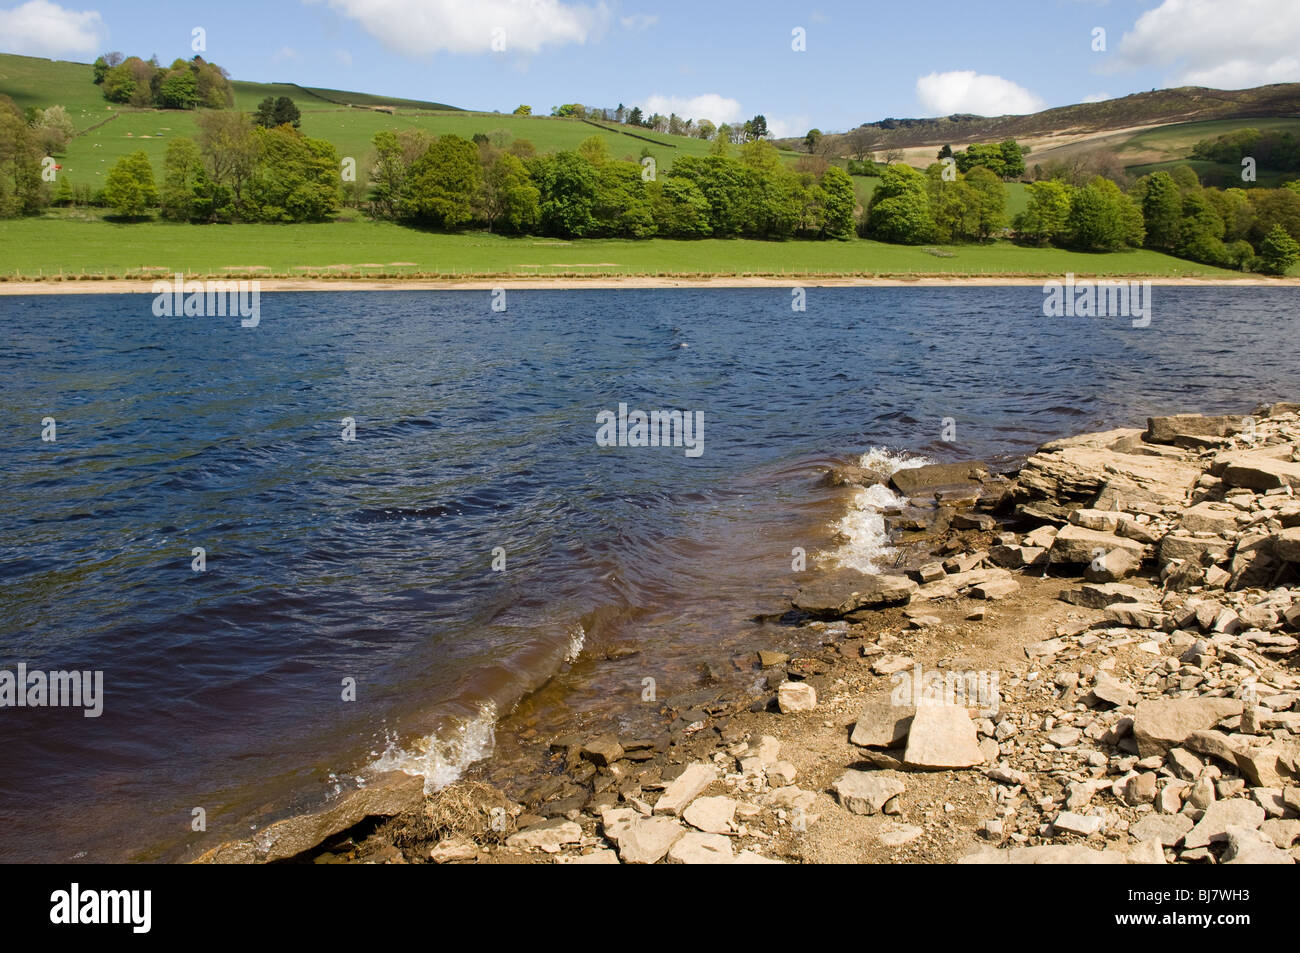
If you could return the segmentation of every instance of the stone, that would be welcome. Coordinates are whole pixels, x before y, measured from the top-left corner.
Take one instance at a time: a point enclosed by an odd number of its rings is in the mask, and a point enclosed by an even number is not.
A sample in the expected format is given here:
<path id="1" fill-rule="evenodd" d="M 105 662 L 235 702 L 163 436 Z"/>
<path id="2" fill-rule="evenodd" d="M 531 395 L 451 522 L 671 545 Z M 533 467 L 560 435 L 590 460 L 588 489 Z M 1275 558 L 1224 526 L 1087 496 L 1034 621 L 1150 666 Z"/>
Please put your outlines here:
<path id="1" fill-rule="evenodd" d="M 1070 747 L 1078 743 L 1082 736 L 1082 731 L 1078 728 L 1070 726 L 1066 726 L 1055 729 L 1048 734 L 1048 741 L 1052 744 L 1059 748 L 1063 748 Z"/>
<path id="2" fill-rule="evenodd" d="M 1185 461 L 1074 445 L 1056 452 L 1031 455 L 1017 476 L 1017 495 L 1052 500 L 1098 498 L 1104 488 L 1110 488 L 1110 495 L 1125 504 L 1118 509 L 1128 509 L 1131 501 L 1145 501 L 1163 504 L 1182 504 L 1202 474 L 1200 466 Z"/>
<path id="3" fill-rule="evenodd" d="M 1268 837 L 1257 830 L 1246 827 L 1229 826 L 1224 833 L 1228 845 L 1221 860 L 1223 864 L 1256 864 L 1290 865 L 1296 862 L 1288 851 L 1278 848 Z"/>
<path id="4" fill-rule="evenodd" d="M 932 562 L 921 566 L 915 572 L 921 584 L 926 584 L 943 579 L 947 575 L 940 562 Z"/>
<path id="5" fill-rule="evenodd" d="M 1176 776 L 1187 781 L 1194 781 L 1198 779 L 1204 768 L 1204 764 L 1195 755 L 1180 747 L 1174 747 L 1169 750 L 1168 761 L 1173 772 Z M 1147 751 L 1152 750 L 1166 743 L 1167 739 L 1160 737 L 1153 737 L 1148 729 L 1143 730 L 1148 731 L 1147 738 Z M 1143 739 L 1137 737 L 1140 755 L 1143 749 Z M 1138 723 L 1136 715 L 1134 724 L 1135 730 Z M 1181 729 L 1176 729 L 1173 734 L 1181 733 Z M 1139 712 L 1142 705 L 1147 703 L 1139 703 Z"/>
<path id="6" fill-rule="evenodd" d="M 1148 771 L 1129 778 L 1125 783 L 1122 789 L 1122 800 L 1130 806 L 1136 806 L 1144 804 L 1152 804 L 1156 796 L 1157 776 L 1154 772 Z"/>
<path id="7" fill-rule="evenodd" d="M 1292 819 L 1267 819 L 1260 825 L 1260 832 L 1271 838 L 1276 847 L 1287 850 L 1296 845 L 1297 841 L 1300 841 L 1300 820 Z"/>
<path id="8" fill-rule="evenodd" d="M 911 499 L 934 499 L 944 491 L 961 490 L 979 495 L 989 477 L 987 466 L 976 462 L 961 462 L 959 463 L 937 464 L 899 469 L 892 474 L 889 481 L 894 490 Z"/>
<path id="9" fill-rule="evenodd" d="M 429 859 L 434 863 L 438 864 L 462 861 L 470 861 L 476 859 L 478 851 L 474 843 L 464 836 L 450 836 L 442 839 L 431 849 Z"/>
<path id="10" fill-rule="evenodd" d="M 1224 719 L 1242 712 L 1242 702 L 1237 699 L 1203 696 L 1184 698 L 1162 698 L 1138 703 L 1135 711 L 1132 731 L 1141 757 L 1163 754 L 1181 745 L 1192 732 L 1208 730 Z M 1199 773 L 1199 762 L 1184 751 L 1179 756 L 1190 758 L 1187 769 L 1192 770 L 1191 761 L 1197 764 L 1196 774 L 1185 778 L 1192 781 Z"/>
<path id="11" fill-rule="evenodd" d="M 1193 822 L 1183 814 L 1148 814 L 1130 828 L 1130 834 L 1142 841 L 1155 839 L 1164 847 L 1176 847 L 1193 827 Z"/>
<path id="12" fill-rule="evenodd" d="M 1104 819 L 1095 815 L 1083 815 L 1064 810 L 1058 815 L 1052 823 L 1053 830 L 1078 834 L 1084 836 L 1088 836 L 1100 830 Z"/>
<path id="13" fill-rule="evenodd" d="M 924 830 L 919 826 L 896 823 L 891 823 L 884 826 L 878 836 L 880 843 L 888 847 L 898 847 L 910 842 L 924 835 Z"/>
<path id="14" fill-rule="evenodd" d="M 1180 559 L 1199 564 L 1218 560 L 1226 556 L 1232 545 L 1227 540 L 1217 536 L 1193 536 L 1180 532 L 1171 532 L 1162 538 L 1159 549 L 1159 559 L 1162 564 Z"/>
<path id="15" fill-rule="evenodd" d="M 675 843 L 688 832 L 674 817 L 654 817 L 638 817 L 618 829 L 617 834 L 612 837 L 607 827 L 607 836 L 616 843 L 622 863 L 653 864 L 664 858 Z"/>
<path id="16" fill-rule="evenodd" d="M 730 838 L 719 834 L 688 831 L 679 837 L 667 852 L 666 862 L 670 864 L 728 864 L 733 862 L 733 852 Z"/>
<path id="17" fill-rule="evenodd" d="M 758 654 L 761 667 L 765 669 L 785 665 L 790 659 L 789 654 L 774 651 L 764 650 L 760 650 Z"/>
<path id="18" fill-rule="evenodd" d="M 1274 550 L 1277 557 L 1287 562 L 1300 563 L 1300 525 L 1282 530 L 1274 539 Z"/>
<path id="19" fill-rule="evenodd" d="M 1300 463 L 1293 460 L 1295 444 L 1279 444 L 1259 449 L 1225 454 L 1215 459 L 1210 471 L 1220 477 L 1228 486 L 1245 487 L 1260 492 L 1285 487 L 1300 488 Z"/>
<path id="20" fill-rule="evenodd" d="M 1124 514 L 1118 511 L 1110 510 L 1097 510 L 1085 508 L 1071 512 L 1069 520 L 1071 524 L 1091 530 L 1109 533 L 1115 533 Z"/>
<path id="21" fill-rule="evenodd" d="M 1190 448 L 1198 448 L 1215 445 L 1228 435 L 1241 432 L 1243 425 L 1243 417 L 1230 415 L 1210 416 L 1195 414 L 1178 415 L 1148 418 L 1148 427 L 1143 439 L 1151 443 L 1173 444 Z"/>
<path id="22" fill-rule="evenodd" d="M 972 587 L 970 591 L 974 597 L 986 600 L 994 600 L 1001 599 L 1020 588 L 1020 584 L 1013 579 L 996 579 Z"/>
<path id="23" fill-rule="evenodd" d="M 805 682 L 785 681 L 778 688 L 777 697 L 779 710 L 785 714 L 804 711 L 813 711 L 816 707 L 817 701 L 816 692 L 812 685 Z"/>
<path id="24" fill-rule="evenodd" d="M 839 617 L 863 608 L 873 608 L 885 605 L 906 603 L 918 588 L 917 583 L 903 576 L 891 575 L 868 575 L 853 569 L 839 569 L 818 575 L 810 584 L 799 590 L 792 602 L 795 608 L 815 617 Z"/>
<path id="25" fill-rule="evenodd" d="M 1095 700 L 1117 707 L 1136 704 L 1138 700 L 1137 694 L 1128 686 L 1120 682 L 1106 672 L 1102 671 L 1097 673 L 1096 679 L 1091 694 Z"/>
<path id="26" fill-rule="evenodd" d="M 784 786 L 792 784 L 795 780 L 798 771 L 790 761 L 778 761 L 768 767 L 766 772 L 769 782 L 775 786 Z"/>
<path id="27" fill-rule="evenodd" d="M 1115 582 L 1133 575 L 1139 571 L 1142 562 L 1140 554 L 1128 549 L 1114 549 L 1092 560 L 1084 569 L 1084 577 L 1090 581 L 1100 583 Z"/>
<path id="28" fill-rule="evenodd" d="M 1049 551 L 1049 561 L 1054 564 L 1089 564 L 1096 558 L 1115 549 L 1124 549 L 1141 559 L 1143 545 L 1134 540 L 1069 524 L 1057 534 Z"/>
<path id="29" fill-rule="evenodd" d="M 976 729 L 964 707 L 945 705 L 923 705 L 918 707 L 910 728 L 903 760 L 908 767 L 924 769 L 950 769 L 971 767 L 985 762 L 985 756 L 979 747 Z"/>
<path id="30" fill-rule="evenodd" d="M 565 845 L 580 843 L 582 836 L 582 831 L 579 825 L 563 818 L 553 818 L 510 835 L 506 840 L 506 846 L 513 849 L 524 850 L 539 849 L 547 853 L 558 853 Z"/>
<path id="31" fill-rule="evenodd" d="M 734 817 L 738 801 L 728 797 L 699 797 L 682 811 L 682 817 L 688 824 L 706 833 L 724 834 L 734 830 Z"/>
<path id="32" fill-rule="evenodd" d="M 872 665 L 871 669 L 874 674 L 881 676 L 889 676 L 913 667 L 914 659 L 909 656 L 894 654 L 887 654 L 875 661 Z"/>
<path id="33" fill-rule="evenodd" d="M 1189 534 L 1200 532 L 1209 533 L 1220 536 L 1237 531 L 1237 517 L 1241 511 L 1231 504 L 1208 501 L 1203 501 L 1184 511 L 1179 520 L 1179 529 Z"/>
<path id="34" fill-rule="evenodd" d="M 618 854 L 612 849 L 599 849 L 587 854 L 560 856 L 555 859 L 555 863 L 585 865 L 592 865 L 619 864 Z"/>
<path id="35" fill-rule="evenodd" d="M 1184 839 L 1184 846 L 1188 849 L 1207 846 L 1213 841 L 1224 835 L 1230 826 L 1243 827 L 1253 830 L 1258 829 L 1265 819 L 1265 812 L 1257 805 L 1244 799 L 1236 799 L 1215 801 L 1209 805 L 1204 814 Z"/>
<path id="36" fill-rule="evenodd" d="M 882 810 L 886 802 L 905 790 L 904 784 L 896 778 L 877 772 L 866 772 L 847 769 L 843 775 L 831 786 L 840 804 L 852 814 L 873 815 Z"/>
<path id="37" fill-rule="evenodd" d="M 668 785 L 654 807 L 654 814 L 659 815 L 678 815 L 717 778 L 717 771 L 712 765 L 701 763 L 690 764 L 675 780 Z"/>
<path id="38" fill-rule="evenodd" d="M 1148 603 L 1117 603 L 1105 608 L 1106 619 L 1114 624 L 1134 628 L 1150 629 L 1161 627 L 1165 618 L 1165 614 L 1158 606 Z"/>
<path id="39" fill-rule="evenodd" d="M 1145 602 L 1151 598 L 1152 594 L 1151 590 L 1142 589 L 1128 584 L 1116 583 L 1093 583 L 1070 589 L 1062 590 L 1058 597 L 1065 602 L 1087 608 L 1104 609 L 1117 603 L 1126 602 Z"/>
<path id="40" fill-rule="evenodd" d="M 616 737 L 612 735 L 605 735 L 588 742 L 582 749 L 581 754 L 583 758 L 590 761 L 599 766 L 607 766 L 614 763 L 623 758 L 625 752 Z"/>
<path id="41" fill-rule="evenodd" d="M 369 817 L 390 817 L 421 809 L 424 802 L 424 777 L 400 772 L 389 772 L 376 777 L 365 787 L 349 792 L 327 808 L 316 812 L 291 817 L 269 824 L 248 841 L 228 842 L 211 849 L 197 859 L 196 863 L 266 863 L 293 858 L 318 846 L 335 835 L 347 830 Z"/>

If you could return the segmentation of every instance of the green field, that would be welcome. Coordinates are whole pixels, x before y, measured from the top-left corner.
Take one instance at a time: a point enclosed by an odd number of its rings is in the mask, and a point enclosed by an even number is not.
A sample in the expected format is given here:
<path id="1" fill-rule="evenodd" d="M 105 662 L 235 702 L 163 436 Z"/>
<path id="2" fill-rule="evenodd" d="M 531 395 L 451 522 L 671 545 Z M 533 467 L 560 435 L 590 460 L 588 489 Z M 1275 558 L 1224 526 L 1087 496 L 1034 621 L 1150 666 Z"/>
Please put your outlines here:
<path id="1" fill-rule="evenodd" d="M 633 136 L 610 124 L 603 128 L 575 119 L 462 111 L 437 103 L 398 99 L 326 89 L 310 90 L 295 85 L 234 81 L 235 108 L 251 112 L 265 96 L 289 96 L 302 112 L 301 129 L 305 134 L 332 142 L 341 157 L 354 157 L 364 169 L 374 134 L 382 130 L 423 129 L 433 135 L 454 134 L 466 137 L 503 131 L 512 139 L 529 139 L 540 153 L 573 149 L 591 135 L 605 140 L 613 157 L 638 159 L 647 147 L 660 169 L 668 169 L 678 155 L 707 155 L 709 142 L 638 129 Z M 107 103 L 93 83 L 90 65 L 5 54 L 0 54 L 0 94 L 9 95 L 21 108 L 64 105 L 79 131 L 59 160 L 62 175 L 73 184 L 100 188 L 110 167 L 123 156 L 141 149 L 149 156 L 157 178 L 161 176 L 166 144 L 171 138 L 196 136 L 195 112 L 133 108 Z M 321 96 L 358 103 L 355 107 L 328 101 Z M 369 106 L 396 107 L 392 114 Z M 788 152 L 788 162 L 799 156 Z M 549 108 L 537 103 L 539 112 Z"/>
<path id="2" fill-rule="evenodd" d="M 297 277 L 388 276 L 487 277 L 501 276 L 762 275 L 790 276 L 969 275 L 1057 276 L 1065 274 L 1231 277 L 1237 274 L 1144 250 L 1094 255 L 1049 248 L 1023 248 L 1007 242 L 929 250 L 862 240 L 842 242 L 723 240 L 584 240 L 568 242 L 525 237 L 511 238 L 479 232 L 446 235 L 361 219 L 321 224 L 204 226 L 163 223 L 115 224 L 75 213 L 0 221 L 0 279 L 66 277 L 126 278 L 180 271 L 197 276 Z"/>

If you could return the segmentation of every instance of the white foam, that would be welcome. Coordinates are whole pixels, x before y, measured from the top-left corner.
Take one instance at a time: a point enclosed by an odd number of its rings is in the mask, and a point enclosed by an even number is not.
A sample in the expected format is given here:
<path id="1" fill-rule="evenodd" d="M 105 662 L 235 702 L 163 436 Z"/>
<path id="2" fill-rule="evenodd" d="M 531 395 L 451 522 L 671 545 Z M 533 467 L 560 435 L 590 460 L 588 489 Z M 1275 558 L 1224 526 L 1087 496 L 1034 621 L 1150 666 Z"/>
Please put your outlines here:
<path id="1" fill-rule="evenodd" d="M 896 552 L 890 545 L 882 511 L 904 505 L 907 499 L 881 483 L 858 489 L 851 498 L 848 512 L 831 527 L 843 543 L 833 552 L 819 554 L 819 559 L 835 567 L 851 568 L 873 574 L 889 569 Z M 888 476 L 900 470 L 928 465 L 933 461 L 919 456 L 910 456 L 881 447 L 873 447 L 861 456 L 859 465 Z"/>
<path id="2" fill-rule="evenodd" d="M 383 754 L 368 766 L 368 772 L 398 771 L 425 777 L 425 794 L 431 794 L 456 781 L 470 765 L 491 755 L 495 745 L 495 726 L 497 712 L 495 704 L 487 702 L 475 717 L 458 723 L 451 731 L 444 732 L 439 736 L 426 736 L 416 739 L 405 748 L 390 740 Z"/>
<path id="3" fill-rule="evenodd" d="M 579 656 L 585 644 L 585 630 L 580 623 L 575 623 L 573 627 L 568 634 L 569 642 L 563 662 L 570 663 L 576 660 Z"/>

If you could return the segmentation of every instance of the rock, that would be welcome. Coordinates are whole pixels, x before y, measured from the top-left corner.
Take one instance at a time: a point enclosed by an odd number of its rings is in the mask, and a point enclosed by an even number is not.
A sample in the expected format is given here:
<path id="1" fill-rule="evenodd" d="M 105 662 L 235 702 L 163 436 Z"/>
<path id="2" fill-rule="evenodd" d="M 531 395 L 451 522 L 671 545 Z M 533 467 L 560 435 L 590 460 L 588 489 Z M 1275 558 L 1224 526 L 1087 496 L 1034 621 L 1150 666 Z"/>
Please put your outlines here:
<path id="1" fill-rule="evenodd" d="M 1158 606 L 1148 603 L 1118 603 L 1105 608 L 1106 618 L 1115 624 L 1133 628 L 1149 629 L 1158 628 L 1162 625 L 1166 615 Z"/>
<path id="2" fill-rule="evenodd" d="M 1151 805 L 1155 798 L 1157 783 L 1157 776 L 1154 772 L 1148 771 L 1129 778 L 1125 783 L 1122 789 L 1122 800 L 1130 806 L 1136 806 L 1144 804 Z"/>
<path id="3" fill-rule="evenodd" d="M 1204 696 L 1184 698 L 1164 698 L 1138 703 L 1134 716 L 1133 733 L 1141 758 L 1162 754 L 1182 744 L 1191 733 L 1211 729 L 1225 718 L 1242 713 L 1242 702 L 1237 699 Z M 1199 762 L 1191 758 L 1196 763 L 1199 776 Z"/>
<path id="4" fill-rule="evenodd" d="M 1089 581 L 1101 583 L 1114 582 L 1137 573 L 1141 566 L 1141 556 L 1130 549 L 1114 549 L 1094 559 L 1085 567 L 1084 575 Z"/>
<path id="5" fill-rule="evenodd" d="M 1141 841 L 1156 839 L 1162 846 L 1176 847 L 1193 827 L 1192 821 L 1184 815 L 1178 814 L 1167 815 L 1159 814 L 1148 814 L 1130 828 L 1130 833 Z"/>
<path id="6" fill-rule="evenodd" d="M 607 849 L 599 849 L 587 854 L 578 855 L 558 856 L 554 862 L 564 864 L 591 865 L 620 864 L 617 853 L 613 850 Z"/>
<path id="7" fill-rule="evenodd" d="M 1171 532 L 1162 538 L 1159 549 L 1159 559 L 1162 564 L 1180 559 L 1199 564 L 1220 559 L 1226 555 L 1231 546 L 1227 540 L 1216 536 L 1193 536 L 1180 532 Z"/>
<path id="8" fill-rule="evenodd" d="M 934 499 L 945 491 L 959 490 L 979 495 L 990 477 L 987 468 L 982 463 L 965 462 L 963 463 L 935 464 L 897 470 L 890 477 L 890 484 L 896 491 L 911 499 Z"/>
<path id="9" fill-rule="evenodd" d="M 1057 831 L 1063 831 L 1088 836 L 1100 830 L 1103 823 L 1103 818 L 1093 815 L 1083 815 L 1067 811 L 1059 813 L 1051 825 Z"/>
<path id="10" fill-rule="evenodd" d="M 815 617 L 839 617 L 860 609 L 907 602 L 918 588 L 915 582 L 903 576 L 889 575 L 868 575 L 852 569 L 838 569 L 818 576 L 807 586 L 799 590 L 792 603 L 795 608 Z"/>
<path id="11" fill-rule="evenodd" d="M 1088 529 L 1108 533 L 1115 533 L 1124 514 L 1118 511 L 1108 510 L 1080 509 L 1070 513 L 1069 523 Z"/>
<path id="12" fill-rule="evenodd" d="M 906 790 L 904 784 L 896 778 L 884 775 L 879 772 L 866 772 L 849 769 L 833 784 L 832 788 L 840 804 L 852 814 L 873 815 L 881 811 L 887 801 Z"/>
<path id="13" fill-rule="evenodd" d="M 985 532 L 992 532 L 996 527 L 996 520 L 988 514 L 959 512 L 952 517 L 951 526 L 956 529 L 963 530 L 975 530 Z"/>
<path id="14" fill-rule="evenodd" d="M 391 772 L 377 776 L 365 787 L 346 794 L 328 808 L 317 812 L 290 817 L 267 825 L 252 840 L 225 843 L 206 852 L 197 859 L 196 863 L 266 863 L 293 858 L 318 846 L 335 835 L 347 830 L 369 817 L 390 817 L 420 809 L 424 802 L 424 777 Z"/>
<path id="15" fill-rule="evenodd" d="M 728 864 L 734 862 L 731 841 L 728 837 L 718 834 L 689 831 L 676 840 L 668 851 L 666 862 L 670 864 Z"/>
<path id="16" fill-rule="evenodd" d="M 1140 560 L 1144 545 L 1134 540 L 1069 524 L 1056 535 L 1049 551 L 1049 561 L 1054 564 L 1090 564 L 1099 556 L 1117 549 L 1127 550 Z"/>
<path id="17" fill-rule="evenodd" d="M 1046 563 L 1046 549 L 1041 547 L 1014 545 L 997 545 L 990 549 L 990 560 L 998 566 L 1008 569 L 1023 569 L 1042 565 Z"/>
<path id="18" fill-rule="evenodd" d="M 605 735 L 588 742 L 582 749 L 581 754 L 583 758 L 590 761 L 599 766 L 607 766 L 614 763 L 623 758 L 625 752 L 616 737 L 612 735 Z"/>
<path id="19" fill-rule="evenodd" d="M 1237 531 L 1237 517 L 1241 511 L 1231 504 L 1208 501 L 1203 501 L 1184 511 L 1179 520 L 1179 528 L 1189 534 L 1200 532 L 1210 533 L 1218 536 Z"/>
<path id="20" fill-rule="evenodd" d="M 888 847 L 897 847 L 910 842 L 920 837 L 924 834 L 923 828 L 917 826 L 898 823 L 890 823 L 881 828 L 878 838 L 881 844 Z"/>
<path id="21" fill-rule="evenodd" d="M 662 859 L 679 839 L 688 832 L 675 818 L 661 817 L 638 817 L 618 829 L 616 835 L 611 836 L 608 827 L 605 834 L 616 843 L 622 863 L 653 864 Z"/>
<path id="22" fill-rule="evenodd" d="M 701 763 L 690 764 L 675 780 L 668 785 L 654 807 L 654 814 L 659 815 L 678 815 L 717 778 L 717 771 L 712 765 Z"/>
<path id="23" fill-rule="evenodd" d="M 784 665 L 790 660 L 790 656 L 784 653 L 774 651 L 760 650 L 758 654 L 761 667 L 765 669 L 772 668 Z"/>
<path id="24" fill-rule="evenodd" d="M 1145 602 L 1153 595 L 1152 591 L 1121 583 L 1089 583 L 1073 589 L 1062 590 L 1058 597 L 1065 602 L 1087 608 L 1103 609 L 1121 602 Z"/>
<path id="25" fill-rule="evenodd" d="M 1300 464 L 1293 460 L 1295 444 L 1279 444 L 1260 449 L 1225 454 L 1217 458 L 1211 468 L 1211 472 L 1218 476 L 1229 486 L 1244 487 L 1260 492 L 1283 487 L 1300 488 Z"/>
<path id="26" fill-rule="evenodd" d="M 921 584 L 926 584 L 943 579 L 947 575 L 940 562 L 932 562 L 924 565 L 915 570 L 915 574 Z"/>
<path id="27" fill-rule="evenodd" d="M 996 579 L 972 587 L 970 591 L 974 597 L 986 600 L 994 600 L 1001 599 L 1020 588 L 1020 584 L 1013 579 Z"/>
<path id="28" fill-rule="evenodd" d="M 1252 830 L 1258 829 L 1265 819 L 1265 812 L 1255 804 L 1244 799 L 1236 799 L 1215 801 L 1209 805 L 1201 819 L 1184 838 L 1184 848 L 1189 849 L 1208 846 L 1212 841 L 1222 837 L 1230 826 L 1243 827 Z"/>
<path id="29" fill-rule="evenodd" d="M 914 661 L 912 657 L 903 655 L 887 654 L 875 661 L 872 666 L 872 672 L 877 675 L 882 676 L 892 675 L 913 667 Z"/>
<path id="30" fill-rule="evenodd" d="M 461 861 L 470 861 L 476 859 L 478 851 L 474 843 L 464 836 L 451 836 L 440 840 L 430 851 L 429 859 L 434 863 L 438 864 Z"/>
<path id="31" fill-rule="evenodd" d="M 1297 770 L 1292 766 L 1300 764 L 1300 747 L 1278 743 L 1239 745 L 1235 751 L 1236 766 L 1241 774 L 1255 787 L 1280 788 L 1297 776 Z"/>
<path id="32" fill-rule="evenodd" d="M 1193 754 L 1180 747 L 1174 747 L 1169 750 L 1168 760 L 1171 768 L 1176 776 L 1190 782 L 1198 779 L 1204 768 L 1203 763 Z M 1164 736 L 1165 730 L 1157 728 L 1143 729 L 1147 735 L 1146 750 L 1152 751 L 1169 742 Z M 1139 755 L 1143 755 L 1144 742 L 1142 737 L 1137 736 L 1136 729 L 1138 722 L 1135 714 L 1134 728 L 1139 750 Z M 1172 730 L 1173 734 L 1181 733 L 1182 728 Z M 1139 704 L 1139 714 L 1141 709 L 1145 702 Z"/>
<path id="33" fill-rule="evenodd" d="M 1050 500 L 1094 498 L 1103 509 L 1102 489 L 1109 488 L 1108 497 L 1123 503 L 1117 509 L 1128 509 L 1131 501 L 1145 501 L 1163 504 L 1182 504 L 1202 474 L 1200 466 L 1178 460 L 1154 456 L 1115 452 L 1110 450 L 1075 446 L 1050 453 L 1038 453 L 1028 459 L 1017 476 L 1017 499 L 1024 496 Z"/>
<path id="34" fill-rule="evenodd" d="M 849 741 L 864 748 L 897 748 L 907 736 L 907 729 L 911 728 L 911 720 L 918 710 L 915 706 L 893 705 L 888 696 L 870 699 L 863 707 L 853 728 Z"/>
<path id="35" fill-rule="evenodd" d="M 561 818 L 554 818 L 513 834 L 506 839 L 506 846 L 513 849 L 522 850 L 539 849 L 547 853 L 558 853 L 565 845 L 580 843 L 582 836 L 582 831 L 578 824 Z"/>
<path id="36" fill-rule="evenodd" d="M 1277 557 L 1287 562 L 1300 563 L 1300 526 L 1283 529 L 1274 539 L 1274 550 Z"/>
<path id="37" fill-rule="evenodd" d="M 734 828 L 733 820 L 738 801 L 728 797 L 699 797 L 682 812 L 682 817 L 688 824 L 706 833 L 721 834 L 730 832 Z"/>
<path id="38" fill-rule="evenodd" d="M 1091 694 L 1095 700 L 1118 707 L 1136 704 L 1138 699 L 1137 694 L 1128 686 L 1118 681 L 1103 671 L 1098 673 Z"/>
<path id="39" fill-rule="evenodd" d="M 798 682 L 786 681 L 779 686 L 777 694 L 779 710 L 783 713 L 787 713 L 815 710 L 817 701 L 816 692 L 812 685 L 805 682 Z"/>
<path id="40" fill-rule="evenodd" d="M 1260 825 L 1260 832 L 1271 838 L 1276 847 L 1287 850 L 1294 846 L 1300 839 L 1300 820 L 1292 819 L 1267 819 Z"/>
<path id="41" fill-rule="evenodd" d="M 1048 734 L 1048 741 L 1052 744 L 1059 748 L 1064 748 L 1072 746 L 1078 743 L 1082 736 L 1082 731 L 1076 727 L 1066 726 L 1054 730 Z"/>
<path id="42" fill-rule="evenodd" d="M 910 728 L 903 760 L 908 767 L 924 769 L 952 769 L 969 767 L 984 763 L 985 757 L 979 748 L 976 729 L 964 707 L 945 705 L 922 705 L 917 709 Z"/>
<path id="43" fill-rule="evenodd" d="M 1277 847 L 1269 838 L 1258 831 L 1247 827 L 1230 826 L 1224 831 L 1228 846 L 1222 857 L 1221 864 L 1259 864 L 1290 865 L 1296 863 L 1290 853 Z"/>
<path id="44" fill-rule="evenodd" d="M 1172 416 L 1148 418 L 1148 427 L 1143 439 L 1152 443 L 1171 444 L 1191 448 L 1198 448 L 1217 445 L 1226 436 L 1241 432 L 1243 418 L 1239 416 L 1205 416 L 1197 414 L 1181 414 Z"/>
<path id="45" fill-rule="evenodd" d="M 797 771 L 794 765 L 788 761 L 778 761 L 769 767 L 766 772 L 769 782 L 775 786 L 786 786 L 793 783 L 797 775 Z"/>

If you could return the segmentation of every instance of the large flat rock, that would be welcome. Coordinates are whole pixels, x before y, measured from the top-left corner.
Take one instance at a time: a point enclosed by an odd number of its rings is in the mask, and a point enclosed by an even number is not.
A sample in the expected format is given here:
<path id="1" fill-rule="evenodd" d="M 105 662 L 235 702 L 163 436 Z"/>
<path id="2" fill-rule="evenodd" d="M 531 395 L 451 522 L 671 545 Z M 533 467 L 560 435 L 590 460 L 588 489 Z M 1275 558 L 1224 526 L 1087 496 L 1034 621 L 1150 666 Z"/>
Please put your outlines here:
<path id="1" fill-rule="evenodd" d="M 1056 452 L 1034 454 L 1027 461 L 1017 477 L 1021 495 L 1052 499 L 1085 499 L 1097 496 L 1107 485 L 1122 502 L 1126 491 L 1134 499 L 1173 504 L 1183 502 L 1201 474 L 1201 468 L 1193 463 L 1157 456 L 1123 453 L 1083 446 L 1072 446 Z"/>
<path id="2" fill-rule="evenodd" d="M 1089 564 L 1099 555 L 1104 555 L 1115 550 L 1124 550 L 1140 559 L 1144 550 L 1144 545 L 1136 540 L 1071 524 L 1064 527 L 1055 537 L 1049 552 L 1049 560 L 1054 564 Z"/>
<path id="3" fill-rule="evenodd" d="M 1295 460 L 1296 444 L 1280 444 L 1249 451 L 1240 451 L 1224 454 L 1216 458 L 1211 468 L 1212 473 L 1219 476 L 1230 486 L 1243 487 L 1260 492 L 1288 486 L 1300 489 L 1300 463 Z"/>
<path id="4" fill-rule="evenodd" d="M 964 707 L 948 705 L 921 705 L 917 709 L 910 728 L 903 761 L 908 767 L 931 770 L 957 769 L 971 767 L 985 762 L 985 757 L 979 748 L 976 728 Z"/>
<path id="5" fill-rule="evenodd" d="M 1239 415 L 1208 416 L 1197 414 L 1184 414 L 1148 418 L 1148 427 L 1144 437 L 1149 442 L 1196 448 L 1207 446 L 1229 435 L 1242 432 L 1244 418 Z"/>
<path id="6" fill-rule="evenodd" d="M 853 569 L 843 568 L 820 574 L 798 592 L 792 602 L 795 608 L 814 616 L 825 617 L 839 617 L 859 609 L 906 603 L 918 588 L 916 583 L 904 576 L 888 575 L 868 575 Z"/>
<path id="7" fill-rule="evenodd" d="M 976 462 L 935 464 L 897 470 L 890 478 L 890 483 L 896 491 L 912 499 L 932 499 L 948 491 L 962 491 L 982 495 L 986 482 L 991 482 L 990 474 L 985 464 Z"/>
<path id="8" fill-rule="evenodd" d="M 1242 714 L 1243 703 L 1238 699 L 1205 696 L 1182 698 L 1164 698 L 1139 702 L 1136 708 L 1132 730 L 1141 758 L 1164 754 L 1172 748 L 1180 746 L 1193 732 L 1209 730 L 1225 718 Z"/>

